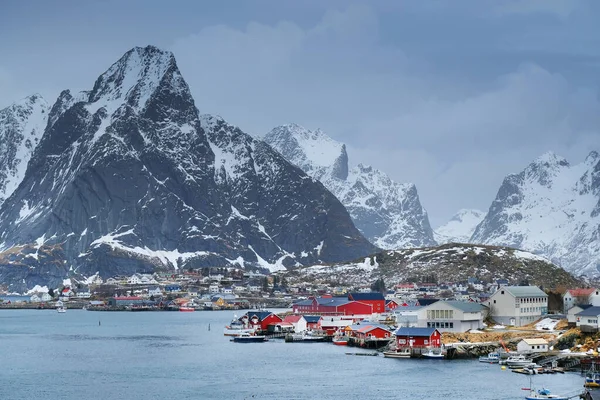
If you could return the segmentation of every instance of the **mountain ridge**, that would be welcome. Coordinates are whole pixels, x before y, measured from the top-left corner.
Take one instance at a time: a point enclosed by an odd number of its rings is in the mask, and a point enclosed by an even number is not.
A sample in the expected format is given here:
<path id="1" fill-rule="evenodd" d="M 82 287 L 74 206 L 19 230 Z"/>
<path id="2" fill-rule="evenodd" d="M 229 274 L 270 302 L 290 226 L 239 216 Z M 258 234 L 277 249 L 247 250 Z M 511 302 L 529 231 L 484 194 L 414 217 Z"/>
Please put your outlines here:
<path id="1" fill-rule="evenodd" d="M 383 172 L 361 163 L 349 169 L 349 160 L 345 144 L 337 142 L 320 130 L 311 131 L 296 124 L 288 124 L 274 128 L 262 139 L 282 154 L 284 158 L 300 168 L 315 179 L 321 181 L 347 208 L 356 226 L 375 245 L 382 248 L 416 247 L 435 243 L 427 214 L 420 202 L 416 187 L 413 183 L 402 184 L 393 181 Z"/>

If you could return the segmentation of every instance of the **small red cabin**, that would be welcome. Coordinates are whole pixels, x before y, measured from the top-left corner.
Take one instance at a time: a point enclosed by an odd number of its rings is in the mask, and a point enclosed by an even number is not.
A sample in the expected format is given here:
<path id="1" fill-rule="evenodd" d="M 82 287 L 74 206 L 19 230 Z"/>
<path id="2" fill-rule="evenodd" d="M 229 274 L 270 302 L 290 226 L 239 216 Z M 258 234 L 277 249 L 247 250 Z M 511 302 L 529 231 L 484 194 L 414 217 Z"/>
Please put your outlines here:
<path id="1" fill-rule="evenodd" d="M 424 328 L 402 327 L 395 332 L 397 348 L 408 347 L 441 347 L 441 333 L 435 328 Z"/>
<path id="2" fill-rule="evenodd" d="M 281 322 L 283 321 L 281 317 L 271 312 L 267 311 L 256 311 L 254 312 L 250 311 L 240 318 L 241 321 L 247 324 L 252 327 L 256 328 L 263 331 L 267 331 L 269 324 Z"/>

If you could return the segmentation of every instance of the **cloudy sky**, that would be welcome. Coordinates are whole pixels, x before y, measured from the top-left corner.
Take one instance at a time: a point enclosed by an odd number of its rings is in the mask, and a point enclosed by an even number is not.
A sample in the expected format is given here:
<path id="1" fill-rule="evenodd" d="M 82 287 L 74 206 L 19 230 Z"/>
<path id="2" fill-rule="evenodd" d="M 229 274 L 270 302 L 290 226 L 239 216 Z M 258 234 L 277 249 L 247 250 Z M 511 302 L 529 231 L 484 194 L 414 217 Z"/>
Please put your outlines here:
<path id="1" fill-rule="evenodd" d="M 163 1 L 78 0 L 34 1 L 5 0 L 0 15 L 0 108 L 37 91 L 51 103 L 62 89 L 90 90 L 96 78 L 131 47 L 152 44 L 173 51 L 202 113 L 216 113 L 254 135 L 262 135 L 276 125 L 293 121 L 310 129 L 321 128 L 335 139 L 347 144 L 351 163 L 371 164 L 401 182 L 415 182 L 434 227 L 443 223 L 461 207 L 487 210 L 506 174 L 522 170 L 532 159 L 551 150 L 578 164 L 593 149 L 600 150 L 600 6 L 599 0 L 476 0 L 304 1 L 256 0 L 218 2 L 182 1 L 167 3 Z"/>

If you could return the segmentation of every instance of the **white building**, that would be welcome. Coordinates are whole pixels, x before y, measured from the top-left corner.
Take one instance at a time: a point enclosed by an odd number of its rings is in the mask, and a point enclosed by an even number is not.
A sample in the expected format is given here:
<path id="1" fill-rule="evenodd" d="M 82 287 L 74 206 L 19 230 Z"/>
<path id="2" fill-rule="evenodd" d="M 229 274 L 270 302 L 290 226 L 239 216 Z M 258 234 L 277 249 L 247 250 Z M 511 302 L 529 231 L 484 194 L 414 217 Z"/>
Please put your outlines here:
<path id="1" fill-rule="evenodd" d="M 30 298 L 30 302 L 34 303 L 38 303 L 41 302 L 41 299 L 39 295 L 37 294 L 33 294 Z"/>
<path id="2" fill-rule="evenodd" d="M 586 309 L 592 306 L 587 305 L 586 307 L 585 305 L 581 306 L 577 305 L 572 307 L 567 311 L 567 317 L 568 325 L 571 326 L 576 326 L 578 317 L 575 315 Z"/>
<path id="3" fill-rule="evenodd" d="M 548 295 L 536 286 L 501 286 L 489 299 L 485 304 L 489 307 L 492 318 L 497 322 L 504 325 L 521 326 L 531 323 L 539 319 L 548 312 Z"/>
<path id="4" fill-rule="evenodd" d="M 209 293 L 212 294 L 216 294 L 220 292 L 220 289 L 218 284 L 211 284 L 209 287 Z"/>
<path id="5" fill-rule="evenodd" d="M 600 291 L 595 288 L 579 288 L 575 289 L 569 289 L 562 295 L 564 308 L 563 311 L 566 312 L 570 309 L 576 305 L 583 305 L 590 304 L 596 306 L 600 306 Z"/>
<path id="6" fill-rule="evenodd" d="M 91 293 L 88 287 L 83 287 L 79 289 L 78 288 L 76 295 L 77 298 L 84 298 L 86 299 L 91 297 Z"/>
<path id="7" fill-rule="evenodd" d="M 600 306 L 591 306 L 575 314 L 576 320 L 576 326 L 582 328 L 584 331 L 586 327 L 588 330 L 598 330 L 599 325 L 598 322 L 600 319 Z"/>
<path id="8" fill-rule="evenodd" d="M 441 332 L 465 332 L 471 329 L 483 329 L 483 321 L 486 315 L 487 309 L 481 303 L 457 301 L 438 301 L 429 305 L 422 307 L 418 312 L 418 327 L 436 328 Z"/>
<path id="9" fill-rule="evenodd" d="M 41 301 L 43 302 L 47 302 L 52 300 L 54 298 L 47 293 L 42 293 L 40 297 Z"/>
<path id="10" fill-rule="evenodd" d="M 530 339 L 522 339 L 517 345 L 517 351 L 520 353 L 540 353 L 548 351 L 548 343 L 545 339 L 541 338 L 534 338 Z"/>

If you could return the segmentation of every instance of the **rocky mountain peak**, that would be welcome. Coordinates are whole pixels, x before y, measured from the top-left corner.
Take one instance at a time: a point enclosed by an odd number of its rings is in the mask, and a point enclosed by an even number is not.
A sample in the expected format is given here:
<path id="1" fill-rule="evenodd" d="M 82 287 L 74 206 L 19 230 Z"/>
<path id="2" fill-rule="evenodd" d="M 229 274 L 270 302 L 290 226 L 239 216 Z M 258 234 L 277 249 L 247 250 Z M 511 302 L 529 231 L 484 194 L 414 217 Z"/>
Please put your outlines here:
<path id="1" fill-rule="evenodd" d="M 95 103 L 98 107 L 105 107 L 110 114 L 125 102 L 137 112 L 160 112 L 160 110 L 152 110 L 152 100 L 156 97 L 162 95 L 161 97 L 169 96 L 170 101 L 169 108 L 186 111 L 194 105 L 190 91 L 177 66 L 174 55 L 170 52 L 159 49 L 153 46 L 135 47 L 126 53 L 104 73 L 97 79 L 88 99 L 89 103 Z"/>
<path id="2" fill-rule="evenodd" d="M 571 166 L 566 160 L 551 153 L 547 153 L 533 162 L 520 173 L 507 176 L 499 190 L 485 218 L 477 227 L 470 241 L 474 243 L 484 243 L 494 245 L 504 245 L 519 248 L 543 255 L 571 272 L 593 276 L 600 274 L 600 207 L 600 162 L 592 163 L 597 156 L 591 153 L 584 162 Z"/>
<path id="3" fill-rule="evenodd" d="M 475 229 L 485 216 L 485 212 L 474 209 L 462 209 L 453 215 L 447 223 L 435 229 L 435 238 L 438 243 L 448 243 L 452 242 L 459 243 L 468 243 Z"/>
<path id="4" fill-rule="evenodd" d="M 171 53 L 152 47 L 132 49 L 98 78 L 91 91 L 75 93 L 63 91 L 50 112 L 52 116 L 18 186 L 0 209 L 0 282 L 9 284 L 10 290 L 22 291 L 35 285 L 56 285 L 67 275 L 90 276 L 99 271 L 102 277 L 171 269 L 237 265 L 241 267 L 274 271 L 294 266 L 353 259 L 371 254 L 378 250 L 359 233 L 343 205 L 322 185 L 291 164 L 264 142 L 257 140 L 218 117 L 200 116 Z"/>
<path id="5" fill-rule="evenodd" d="M 383 248 L 395 248 L 431 245 L 435 243 L 427 214 L 421 205 L 416 188 L 413 184 L 403 184 L 392 181 L 384 172 L 361 164 L 349 169 L 349 159 L 345 144 L 335 141 L 320 130 L 312 131 L 295 124 L 289 124 L 274 128 L 263 139 L 288 160 L 325 185 L 347 208 L 357 228 L 374 244 Z"/>

